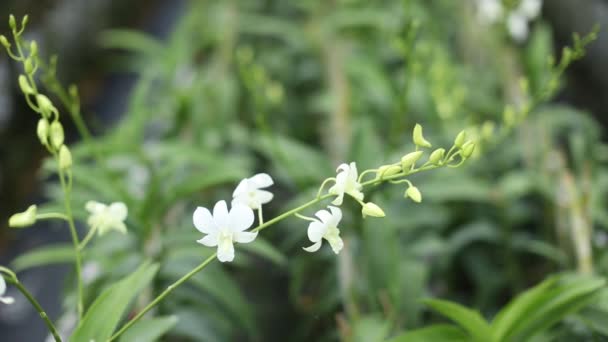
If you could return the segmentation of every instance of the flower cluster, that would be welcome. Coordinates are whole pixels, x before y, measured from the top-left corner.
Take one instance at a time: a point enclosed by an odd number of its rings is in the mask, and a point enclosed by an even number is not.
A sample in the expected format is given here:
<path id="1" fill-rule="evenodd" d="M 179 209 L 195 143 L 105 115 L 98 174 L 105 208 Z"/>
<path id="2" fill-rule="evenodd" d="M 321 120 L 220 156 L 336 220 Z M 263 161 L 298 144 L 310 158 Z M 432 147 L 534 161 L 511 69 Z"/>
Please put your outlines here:
<path id="1" fill-rule="evenodd" d="M 521 0 L 518 6 L 509 11 L 505 10 L 500 0 L 476 0 L 477 4 L 477 12 L 480 21 L 487 24 L 494 24 L 504 19 L 505 17 L 507 29 L 512 38 L 519 42 L 523 41 L 527 38 L 529 31 L 529 22 L 535 19 L 540 13 L 542 6 L 542 0 Z"/>

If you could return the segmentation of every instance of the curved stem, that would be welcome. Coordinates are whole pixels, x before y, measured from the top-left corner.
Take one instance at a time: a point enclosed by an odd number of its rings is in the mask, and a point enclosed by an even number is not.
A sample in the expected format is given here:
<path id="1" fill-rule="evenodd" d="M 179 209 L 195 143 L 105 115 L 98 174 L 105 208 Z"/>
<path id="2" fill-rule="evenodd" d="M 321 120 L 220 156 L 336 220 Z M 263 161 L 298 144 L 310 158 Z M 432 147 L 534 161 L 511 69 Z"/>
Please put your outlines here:
<path id="1" fill-rule="evenodd" d="M 262 207 L 261 204 L 258 208 L 258 224 L 262 224 L 263 222 L 263 218 Z"/>
<path id="2" fill-rule="evenodd" d="M 19 290 L 28 300 L 36 310 L 45 323 L 47 327 L 53 336 L 56 342 L 61 342 L 62 340 L 57 330 L 52 322 L 44 310 L 38 302 L 16 277 L 13 279 L 13 283 Z"/>
<path id="3" fill-rule="evenodd" d="M 78 248 L 81 252 L 84 248 L 92 238 L 97 230 L 97 226 L 93 226 L 95 227 L 91 228 L 85 237 L 80 243 L 78 247 Z"/>
<path id="4" fill-rule="evenodd" d="M 115 340 L 122 334 L 127 330 L 141 318 L 149 311 L 160 302 L 175 289 L 203 269 L 212 261 L 216 258 L 217 253 L 214 253 L 211 255 L 195 268 L 170 285 L 158 296 L 144 308 L 132 319 L 128 322 L 119 330 L 113 335 L 109 338 L 107 342 L 110 342 Z"/>
<path id="5" fill-rule="evenodd" d="M 36 215 L 36 219 L 38 220 L 53 219 L 61 219 L 67 221 L 69 221 L 69 219 L 65 214 L 59 213 L 40 213 Z"/>
<path id="6" fill-rule="evenodd" d="M 321 197 L 321 194 L 324 188 L 328 182 L 333 181 L 334 181 L 335 183 L 336 179 L 332 177 L 324 180 L 324 181 L 321 185 L 317 193 L 316 199 Z"/>

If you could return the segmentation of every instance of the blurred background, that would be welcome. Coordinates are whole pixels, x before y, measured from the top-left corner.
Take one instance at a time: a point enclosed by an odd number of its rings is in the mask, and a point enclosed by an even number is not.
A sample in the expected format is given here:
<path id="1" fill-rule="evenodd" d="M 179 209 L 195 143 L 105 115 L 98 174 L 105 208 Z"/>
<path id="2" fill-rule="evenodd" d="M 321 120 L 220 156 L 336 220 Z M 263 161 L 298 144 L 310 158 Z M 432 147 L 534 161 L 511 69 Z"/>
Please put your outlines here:
<path id="1" fill-rule="evenodd" d="M 479 141 L 476 156 L 465 167 L 422 174 L 411 179 L 423 191 L 423 204 L 403 200 L 403 189 L 387 186 L 368 195 L 386 210 L 386 220 L 360 220 L 355 204 L 346 215 L 342 229 L 347 246 L 337 258 L 328 249 L 311 256 L 299 248 L 307 243 L 305 223 L 293 219 L 280 224 L 242 252 L 233 265 L 213 265 L 162 304 L 157 315 L 174 314 L 178 319 L 165 341 L 335 341 L 374 341 L 438 320 L 418 301 L 426 296 L 448 298 L 479 309 L 489 317 L 516 294 L 553 273 L 567 270 L 607 275 L 608 211 L 606 205 L 608 148 L 605 144 L 608 101 L 608 37 L 602 29 L 584 57 L 559 74 L 557 66 L 564 46 L 572 46 L 572 33 L 588 34 L 595 24 L 608 26 L 608 0 L 546 0 L 537 15 L 525 17 L 518 27 L 511 22 L 521 3 L 517 0 L 503 0 L 501 14 L 486 11 L 483 0 L 283 1 L 4 0 L 0 5 L 0 32 L 8 36 L 8 14 L 30 15 L 26 38 L 38 40 L 43 57 L 58 54 L 57 79 L 65 86 L 78 85 L 84 119 L 96 138 L 85 144 L 57 97 L 50 96 L 63 113 L 68 139 L 75 146 L 74 203 L 80 222 L 86 222 L 84 202 L 93 199 L 103 202 L 123 201 L 129 205 L 128 237 L 109 235 L 97 240 L 85 260 L 88 303 L 108 284 L 128 273 L 144 258 L 161 262 L 161 272 L 135 309 L 212 252 L 196 244 L 197 234 L 189 219 L 193 208 L 229 198 L 238 180 L 264 170 L 276 178 L 275 197 L 266 214 L 269 218 L 313 196 L 318 186 L 343 161 L 356 160 L 361 170 L 387 163 L 412 150 L 411 129 L 419 122 L 434 145 L 450 147 L 454 136 L 463 129 Z M 26 230 L 8 230 L 8 217 L 34 203 L 49 210 L 58 206 L 62 198 L 46 156 L 35 135 L 37 116 L 29 110 L 17 85 L 19 66 L 2 53 L 0 57 L 0 264 L 17 268 L 21 278 L 66 332 L 74 326 L 73 271 L 57 251 L 70 242 L 66 226 L 44 222 Z M 14 306 L 0 306 L 0 335 L 3 341 L 41 341 L 48 335 L 36 313 L 20 299 Z M 559 327 L 563 340 L 590 339 L 607 328 L 573 318 Z M 578 257 L 581 242 L 593 250 L 591 263 Z M 600 302 L 597 317 L 608 317 L 608 303 Z M 580 243 L 574 229 L 585 231 Z M 550 80 L 560 77 L 559 86 L 553 87 Z"/>

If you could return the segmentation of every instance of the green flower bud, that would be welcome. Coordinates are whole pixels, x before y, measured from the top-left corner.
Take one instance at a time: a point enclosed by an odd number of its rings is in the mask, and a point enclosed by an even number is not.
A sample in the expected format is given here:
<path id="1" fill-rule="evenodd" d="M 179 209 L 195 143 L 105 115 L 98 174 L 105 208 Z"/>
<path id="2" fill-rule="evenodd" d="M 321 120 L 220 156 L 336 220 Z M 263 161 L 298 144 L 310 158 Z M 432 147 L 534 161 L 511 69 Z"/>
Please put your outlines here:
<path id="1" fill-rule="evenodd" d="M 464 159 L 468 158 L 473 154 L 475 147 L 475 143 L 471 141 L 469 141 L 463 145 L 462 152 L 461 154 Z"/>
<path id="2" fill-rule="evenodd" d="M 416 151 L 407 154 L 401 158 L 401 165 L 402 169 L 406 171 L 410 169 L 410 167 L 416 163 L 420 158 L 423 154 L 423 151 Z"/>
<path id="3" fill-rule="evenodd" d="M 429 158 L 429 162 L 432 164 L 437 165 L 441 163 L 444 157 L 445 153 L 445 149 L 441 148 L 439 148 L 432 152 Z"/>
<path id="4" fill-rule="evenodd" d="M 24 63 L 24 69 L 26 74 L 32 74 L 34 68 L 33 65 L 31 58 L 27 58 Z"/>
<path id="5" fill-rule="evenodd" d="M 12 30 L 16 30 L 16 20 L 14 16 L 15 15 L 10 14 L 9 17 L 9 26 Z"/>
<path id="6" fill-rule="evenodd" d="M 59 151 L 59 165 L 62 170 L 65 170 L 69 169 L 72 165 L 72 158 L 71 153 L 67 147 L 66 145 L 62 145 Z"/>
<path id="7" fill-rule="evenodd" d="M 414 202 L 419 203 L 422 201 L 422 197 L 420 192 L 417 187 L 413 186 L 410 186 L 405 192 L 404 197 L 408 197 L 414 201 Z"/>
<path id="8" fill-rule="evenodd" d="M 40 110 L 44 117 L 51 117 L 52 113 L 56 112 L 56 109 L 48 97 L 42 94 L 37 94 L 36 97 L 37 102 Z"/>
<path id="9" fill-rule="evenodd" d="M 482 126 L 481 129 L 481 133 L 482 137 L 486 139 L 490 139 L 493 135 L 494 134 L 495 126 L 494 122 L 490 121 L 485 121 Z"/>
<path id="10" fill-rule="evenodd" d="M 21 90 L 25 95 L 29 95 L 34 93 L 34 91 L 33 89 L 30 85 L 25 75 L 20 75 L 18 78 L 18 82 Z"/>
<path id="11" fill-rule="evenodd" d="M 371 202 L 368 202 L 363 205 L 362 210 L 362 214 L 364 219 L 366 216 L 377 217 L 385 217 L 385 213 L 384 212 L 380 207 L 375 204 Z"/>
<path id="12" fill-rule="evenodd" d="M 41 143 L 46 146 L 48 145 L 49 125 L 49 124 L 46 118 L 42 118 L 38 121 L 37 130 L 37 135 Z"/>
<path id="13" fill-rule="evenodd" d="M 0 44 L 1 44 L 7 49 L 9 49 L 11 46 L 10 42 L 8 40 L 4 35 L 0 35 Z"/>
<path id="14" fill-rule="evenodd" d="M 49 134 L 52 147 L 56 149 L 57 150 L 63 145 L 64 139 L 64 131 L 62 125 L 57 121 L 53 121 L 50 126 L 50 132 Z"/>
<path id="15" fill-rule="evenodd" d="M 402 170 L 400 166 L 396 165 L 382 165 L 378 170 L 376 174 L 376 179 L 379 179 L 392 176 L 399 173 Z"/>
<path id="16" fill-rule="evenodd" d="M 458 147 L 456 148 L 461 148 L 464 143 L 465 143 L 466 139 L 466 131 L 464 130 L 457 135 L 454 142 L 454 146 Z"/>
<path id="17" fill-rule="evenodd" d="M 22 20 L 21 26 L 22 24 L 22 29 L 25 28 L 25 27 L 27 24 L 29 20 L 29 16 L 27 15 L 25 15 Z"/>
<path id="18" fill-rule="evenodd" d="M 432 147 L 431 143 L 426 140 L 423 136 L 422 128 L 423 127 L 418 124 L 416 124 L 413 131 L 413 140 L 414 144 L 420 147 L 425 147 L 429 148 Z"/>
<path id="19" fill-rule="evenodd" d="M 30 56 L 34 57 L 38 55 L 38 46 L 36 41 L 32 41 L 30 44 Z"/>
<path id="20" fill-rule="evenodd" d="M 9 219 L 9 226 L 13 228 L 20 228 L 27 227 L 33 225 L 36 221 L 36 217 L 37 209 L 36 205 L 31 205 L 26 211 L 12 215 Z"/>

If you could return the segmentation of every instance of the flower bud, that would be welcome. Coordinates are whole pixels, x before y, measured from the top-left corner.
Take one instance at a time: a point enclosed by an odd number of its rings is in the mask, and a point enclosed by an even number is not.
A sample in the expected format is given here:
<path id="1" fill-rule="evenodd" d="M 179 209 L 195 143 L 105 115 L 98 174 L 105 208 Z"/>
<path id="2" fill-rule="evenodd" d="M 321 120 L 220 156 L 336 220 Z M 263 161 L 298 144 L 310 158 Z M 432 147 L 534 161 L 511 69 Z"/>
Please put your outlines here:
<path id="1" fill-rule="evenodd" d="M 48 145 L 49 125 L 49 124 L 46 118 L 42 118 L 38 121 L 37 130 L 37 135 L 41 143 L 46 146 Z"/>
<path id="2" fill-rule="evenodd" d="M 379 179 L 392 176 L 398 174 L 402 170 L 400 166 L 396 165 L 382 165 L 378 170 L 376 174 L 376 179 Z"/>
<path id="3" fill-rule="evenodd" d="M 413 140 L 414 144 L 420 147 L 428 147 L 428 148 L 432 147 L 431 143 L 426 140 L 423 136 L 422 128 L 423 127 L 418 124 L 416 124 L 413 131 Z"/>
<path id="4" fill-rule="evenodd" d="M 38 106 L 42 114 L 46 117 L 50 117 L 54 111 L 56 113 L 56 109 L 48 97 L 42 94 L 38 94 L 37 96 L 36 94 L 36 101 L 37 99 Z"/>
<path id="5" fill-rule="evenodd" d="M 401 166 L 404 171 L 405 171 L 409 170 L 411 166 L 415 164 L 420 158 L 423 154 L 423 151 L 416 151 L 407 154 L 401 158 Z"/>
<path id="6" fill-rule="evenodd" d="M 36 41 L 31 41 L 30 46 L 30 56 L 34 57 L 38 55 L 38 46 Z"/>
<path id="7" fill-rule="evenodd" d="M 22 29 L 26 26 L 29 20 L 29 16 L 27 15 L 25 15 L 22 20 L 21 27 L 22 25 Z"/>
<path id="8" fill-rule="evenodd" d="M 9 49 L 11 46 L 10 42 L 8 40 L 4 35 L 0 35 L 0 44 L 1 44 L 7 49 Z"/>
<path id="9" fill-rule="evenodd" d="M 9 26 L 12 30 L 16 30 L 16 20 L 14 16 L 15 15 L 10 14 L 9 17 Z"/>
<path id="10" fill-rule="evenodd" d="M 62 125 L 57 121 L 53 121 L 50 126 L 50 133 L 49 133 L 51 145 L 57 150 L 63 145 L 64 139 L 64 131 Z"/>
<path id="11" fill-rule="evenodd" d="M 417 187 L 413 186 L 410 186 L 405 192 L 404 197 L 408 197 L 414 201 L 414 202 L 419 203 L 421 202 L 422 198 L 421 194 Z"/>
<path id="12" fill-rule="evenodd" d="M 462 152 L 461 154 L 464 159 L 468 158 L 473 154 L 475 147 L 475 142 L 474 144 L 471 140 L 463 145 Z"/>
<path id="13" fill-rule="evenodd" d="M 454 142 L 454 146 L 458 147 L 456 148 L 461 148 L 464 143 L 465 143 L 466 139 L 466 131 L 464 130 L 457 135 Z"/>
<path id="14" fill-rule="evenodd" d="M 432 152 L 430 156 L 429 157 L 429 162 L 432 164 L 437 165 L 441 163 L 444 157 L 445 153 L 445 149 L 441 148 L 439 148 Z"/>
<path id="15" fill-rule="evenodd" d="M 26 95 L 33 94 L 34 92 L 33 88 L 30 85 L 25 75 L 21 75 L 18 77 L 18 81 L 21 91 Z"/>
<path id="16" fill-rule="evenodd" d="M 62 170 L 66 170 L 70 168 L 72 165 L 72 158 L 71 153 L 67 147 L 66 145 L 62 145 L 59 151 L 59 166 Z"/>
<path id="17" fill-rule="evenodd" d="M 362 210 L 362 214 L 365 219 L 366 216 L 377 217 L 385 217 L 385 213 L 384 212 L 380 207 L 375 204 L 371 202 L 368 202 L 363 205 Z"/>
<path id="18" fill-rule="evenodd" d="M 31 205 L 26 211 L 12 215 L 9 219 L 9 226 L 13 228 L 18 228 L 27 227 L 33 225 L 36 221 L 36 217 L 37 209 L 36 205 Z"/>
<path id="19" fill-rule="evenodd" d="M 26 74 L 32 74 L 34 68 L 33 65 L 31 58 L 27 58 L 24 63 L 24 70 Z"/>

